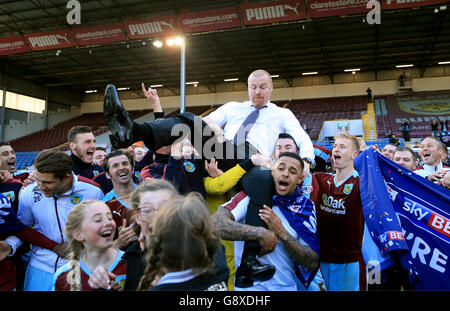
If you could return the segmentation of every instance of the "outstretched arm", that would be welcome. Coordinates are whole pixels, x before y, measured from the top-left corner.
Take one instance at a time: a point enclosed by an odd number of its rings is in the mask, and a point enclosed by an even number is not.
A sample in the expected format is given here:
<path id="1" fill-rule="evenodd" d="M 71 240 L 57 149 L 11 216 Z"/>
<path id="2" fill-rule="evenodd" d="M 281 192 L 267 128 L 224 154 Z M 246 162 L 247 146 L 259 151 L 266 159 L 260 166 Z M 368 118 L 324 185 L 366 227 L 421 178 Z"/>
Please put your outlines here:
<path id="1" fill-rule="evenodd" d="M 152 102 L 153 106 L 153 112 L 163 112 L 160 102 L 160 100 L 156 89 L 152 89 L 150 86 L 147 90 L 144 84 L 143 82 L 141 85 L 142 86 L 142 90 L 144 94 L 144 96 L 150 100 Z"/>

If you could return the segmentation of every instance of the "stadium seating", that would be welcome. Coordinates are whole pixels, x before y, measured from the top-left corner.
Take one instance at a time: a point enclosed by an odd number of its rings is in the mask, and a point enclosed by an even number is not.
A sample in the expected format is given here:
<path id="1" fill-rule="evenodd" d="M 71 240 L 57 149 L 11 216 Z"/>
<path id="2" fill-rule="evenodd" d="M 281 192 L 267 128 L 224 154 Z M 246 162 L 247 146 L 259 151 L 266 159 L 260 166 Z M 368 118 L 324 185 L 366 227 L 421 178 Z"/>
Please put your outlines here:
<path id="1" fill-rule="evenodd" d="M 185 112 L 190 112 L 194 114 L 199 116 L 206 112 L 212 108 L 214 108 L 210 106 L 186 106 L 185 108 Z M 172 112 L 165 117 L 170 117 L 176 115 L 180 113 L 180 112 L 179 108 L 178 110 Z M 213 107 L 215 108 L 219 107 L 217 106 L 218 107 Z"/>
<path id="2" fill-rule="evenodd" d="M 97 136 L 109 130 L 104 120 L 103 113 L 91 113 L 87 114 L 83 114 L 80 116 L 58 124 L 54 127 L 42 130 L 20 138 L 11 141 L 10 144 L 16 152 L 39 151 L 45 149 L 59 146 L 67 142 L 67 136 L 70 129 L 76 125 L 86 125 L 92 128 L 94 135 Z M 132 118 L 135 119 L 153 111 L 151 110 L 144 110 L 130 111 Z"/>
<path id="3" fill-rule="evenodd" d="M 16 170 L 20 170 L 32 165 L 35 159 L 39 152 L 40 151 L 34 151 L 30 152 L 16 152 Z"/>
<path id="4" fill-rule="evenodd" d="M 410 134 L 412 138 L 425 136 L 431 134 L 430 120 L 444 114 L 439 110 L 443 107 L 440 103 L 448 98 L 447 106 L 450 101 L 450 91 L 441 91 L 437 92 L 426 92 L 394 95 L 376 96 L 374 100 L 377 128 L 377 134 L 379 138 L 386 138 L 391 132 L 402 138 L 401 123 L 406 118 L 414 121 L 410 127 Z M 342 97 L 276 101 L 274 103 L 281 107 L 286 107 L 292 111 L 302 125 L 308 127 L 311 139 L 317 140 L 324 121 L 340 119 L 360 119 L 362 114 L 367 110 L 367 96 Z M 76 125 L 86 125 L 91 127 L 95 136 L 101 135 L 109 130 L 104 120 L 102 113 L 89 113 L 61 123 L 51 128 L 45 129 L 11 141 L 11 145 L 19 156 L 17 162 L 18 168 L 31 165 L 36 152 L 47 148 L 58 147 L 62 150 L 67 150 L 67 136 L 70 128 Z M 421 106 L 428 110 L 428 114 L 423 115 L 405 110 L 403 102 L 420 102 Z M 210 112 L 218 107 L 204 106 L 188 106 L 185 111 L 200 115 Z M 133 119 L 139 118 L 153 111 L 149 109 L 143 110 L 130 111 Z M 179 113 L 179 109 L 167 115 L 169 117 Z M 382 146 L 385 141 L 379 141 L 377 145 Z"/>
<path id="5" fill-rule="evenodd" d="M 431 134 L 431 128 L 430 124 L 432 119 L 445 116 L 449 117 L 447 114 L 450 101 L 450 91 L 442 91 L 434 92 L 420 92 L 398 95 L 381 96 L 376 98 L 374 102 L 375 106 L 378 133 L 379 137 L 384 137 L 391 132 L 401 138 L 402 134 L 401 125 L 405 119 L 411 120 L 410 131 L 410 137 L 415 138 L 420 138 Z"/>
<path id="6" fill-rule="evenodd" d="M 306 124 L 310 131 L 310 137 L 317 140 L 324 121 L 339 119 L 360 119 L 362 114 L 367 108 L 367 96 L 352 96 L 350 97 L 324 98 L 317 99 L 291 100 L 287 106 L 294 114 L 302 125 Z"/>

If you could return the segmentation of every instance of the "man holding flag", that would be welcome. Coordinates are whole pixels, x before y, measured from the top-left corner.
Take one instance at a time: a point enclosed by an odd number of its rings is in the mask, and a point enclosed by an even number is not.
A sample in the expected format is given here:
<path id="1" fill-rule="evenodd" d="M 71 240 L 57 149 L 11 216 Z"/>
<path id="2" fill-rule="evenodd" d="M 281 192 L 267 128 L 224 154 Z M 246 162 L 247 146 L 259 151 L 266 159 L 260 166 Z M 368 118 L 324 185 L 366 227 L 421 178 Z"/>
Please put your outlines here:
<path id="1" fill-rule="evenodd" d="M 356 159 L 355 166 L 360 176 L 360 188 L 365 220 L 371 236 L 381 252 L 381 255 L 394 254 L 400 259 L 402 265 L 409 272 L 411 288 L 415 290 L 450 290 L 450 204 L 450 190 L 435 184 L 382 156 L 374 150 L 368 149 Z"/>

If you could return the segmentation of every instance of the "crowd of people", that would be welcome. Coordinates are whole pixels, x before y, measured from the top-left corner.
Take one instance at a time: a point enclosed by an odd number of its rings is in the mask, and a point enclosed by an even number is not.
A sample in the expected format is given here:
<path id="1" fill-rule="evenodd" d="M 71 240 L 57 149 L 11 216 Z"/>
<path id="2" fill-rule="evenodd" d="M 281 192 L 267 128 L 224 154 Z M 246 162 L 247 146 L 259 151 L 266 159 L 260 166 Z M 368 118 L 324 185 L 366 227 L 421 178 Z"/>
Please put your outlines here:
<path id="1" fill-rule="evenodd" d="M 249 101 L 226 103 L 202 119 L 188 112 L 165 119 L 156 90 L 142 86 L 143 93 L 153 105 L 155 121 L 140 124 L 132 120 L 122 105 L 114 86 L 107 85 L 103 110 L 111 133 L 112 150 L 97 146 L 91 128 L 82 125 L 73 127 L 68 134 L 70 154 L 56 149 L 42 150 L 34 161 L 34 170 L 17 172 L 14 149 L 6 142 L 0 144 L 0 290 L 50 291 L 55 290 L 271 290 L 296 291 L 408 289 L 408 273 L 395 258 L 383 266 L 381 283 L 367 284 L 367 264 L 372 254 L 380 252 L 367 234 L 360 195 L 359 176 L 353 162 L 367 147 L 363 140 L 345 132 L 336 136 L 332 150 L 326 150 L 328 163 L 320 165 L 323 160 L 315 154 L 315 146 L 292 112 L 270 102 L 273 86 L 270 73 L 258 69 L 248 76 Z M 436 184 L 450 189 L 450 171 L 446 146 L 432 135 L 421 140 L 419 157 L 411 148 L 388 144 L 378 151 L 384 156 Z M 183 125 L 189 131 L 175 134 L 172 128 Z"/>

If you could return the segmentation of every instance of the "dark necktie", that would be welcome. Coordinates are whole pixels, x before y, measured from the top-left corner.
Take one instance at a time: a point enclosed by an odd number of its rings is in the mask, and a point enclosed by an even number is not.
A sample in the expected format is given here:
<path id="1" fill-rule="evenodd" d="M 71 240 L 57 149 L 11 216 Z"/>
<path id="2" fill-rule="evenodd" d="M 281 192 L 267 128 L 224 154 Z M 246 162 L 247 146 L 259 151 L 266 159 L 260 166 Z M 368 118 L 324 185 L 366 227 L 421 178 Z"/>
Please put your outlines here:
<path id="1" fill-rule="evenodd" d="M 265 106 L 261 107 L 255 107 L 255 111 L 254 109 L 247 117 L 244 121 L 243 123 L 238 130 L 234 138 L 234 143 L 235 145 L 239 145 L 245 143 L 246 139 L 251 128 L 257 119 L 259 115 L 260 110 L 267 107 L 268 106 Z"/>

